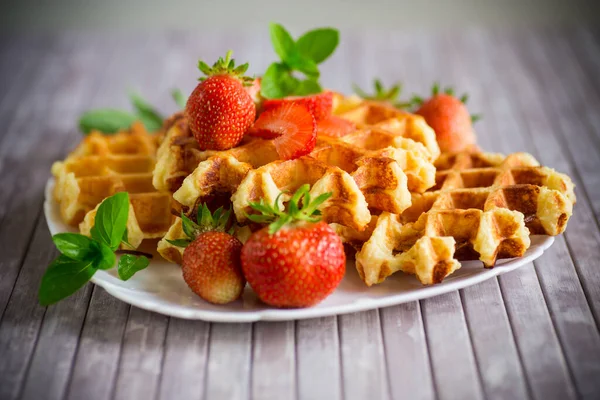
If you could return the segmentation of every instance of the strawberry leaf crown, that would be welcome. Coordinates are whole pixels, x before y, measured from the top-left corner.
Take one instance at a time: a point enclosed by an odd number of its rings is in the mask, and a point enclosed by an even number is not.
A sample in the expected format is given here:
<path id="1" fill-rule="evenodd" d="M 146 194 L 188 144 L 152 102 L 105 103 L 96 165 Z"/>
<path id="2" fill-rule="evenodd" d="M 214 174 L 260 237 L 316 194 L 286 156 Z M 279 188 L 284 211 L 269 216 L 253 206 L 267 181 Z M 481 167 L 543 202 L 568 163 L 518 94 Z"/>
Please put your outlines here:
<path id="1" fill-rule="evenodd" d="M 239 79 L 245 86 L 249 86 L 254 82 L 254 78 L 250 77 L 244 75 L 249 67 L 248 63 L 243 64 L 236 67 L 235 64 L 235 60 L 231 58 L 234 51 L 229 50 L 226 54 L 225 58 L 221 57 L 211 67 L 200 59 L 198 65 L 199 70 L 207 76 L 207 77 L 216 75 L 229 75 Z M 199 80 L 204 81 L 206 77 L 200 77 Z"/>
<path id="2" fill-rule="evenodd" d="M 422 97 L 417 95 L 413 95 L 408 102 L 402 103 L 398 103 L 397 106 L 398 108 L 407 109 L 412 111 L 416 111 L 425 101 Z M 456 97 L 455 91 L 453 87 L 449 86 L 442 88 L 438 82 L 434 82 L 431 91 L 431 98 L 440 94 L 440 93 L 455 97 Z M 466 105 L 469 98 L 468 94 L 464 93 L 458 98 L 462 103 Z M 473 123 L 483 118 L 481 114 L 475 114 L 470 116 Z"/>
<path id="3" fill-rule="evenodd" d="M 286 212 L 279 209 L 279 201 L 284 192 L 281 192 L 277 197 L 273 205 L 267 204 L 261 199 L 259 202 L 250 203 L 250 206 L 261 214 L 254 214 L 246 215 L 248 219 L 254 222 L 263 224 L 269 223 L 268 231 L 271 235 L 275 233 L 285 225 L 297 221 L 304 221 L 316 223 L 320 221 L 321 212 L 317 208 L 333 195 L 331 192 L 321 194 L 312 200 L 309 193 L 310 185 L 304 184 L 293 194 L 288 203 Z M 302 206 L 298 205 L 302 199 Z"/>
<path id="4" fill-rule="evenodd" d="M 170 244 L 180 247 L 185 247 L 203 233 L 211 231 L 225 232 L 231 215 L 231 209 L 225 210 L 221 206 L 212 214 L 206 204 L 203 203 L 198 206 L 197 215 L 197 223 L 183 213 L 181 214 L 182 224 L 182 228 L 185 234 L 189 238 L 185 239 L 167 240 Z M 231 233 L 232 233 L 233 228 L 226 232 Z"/>
<path id="5" fill-rule="evenodd" d="M 387 89 L 384 87 L 380 79 L 374 79 L 374 87 L 375 91 L 373 95 L 368 94 L 355 84 L 353 84 L 353 88 L 354 92 L 362 98 L 368 100 L 382 101 L 386 101 L 394 103 L 401 92 L 402 87 L 403 86 L 399 83 L 394 84 L 391 88 Z"/>

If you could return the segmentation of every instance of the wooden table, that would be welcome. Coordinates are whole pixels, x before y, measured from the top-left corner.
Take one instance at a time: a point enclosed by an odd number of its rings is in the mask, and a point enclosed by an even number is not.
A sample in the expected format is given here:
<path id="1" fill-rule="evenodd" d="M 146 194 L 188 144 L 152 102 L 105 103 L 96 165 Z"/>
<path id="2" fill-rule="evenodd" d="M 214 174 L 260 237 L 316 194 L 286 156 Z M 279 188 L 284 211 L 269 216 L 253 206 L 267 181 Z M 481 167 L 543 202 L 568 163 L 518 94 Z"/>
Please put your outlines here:
<path id="1" fill-rule="evenodd" d="M 231 47 L 238 59 L 251 61 L 251 72 L 262 72 L 274 57 L 266 30 L 258 32 L 176 32 L 128 35 L 73 32 L 0 37 L 0 397 L 7 399 L 407 399 L 545 399 L 600 398 L 600 230 L 600 31 L 594 28 L 497 31 L 425 32 L 345 31 L 337 55 L 323 66 L 323 80 L 332 88 L 349 92 L 351 81 L 367 87 L 376 75 L 388 82 L 403 80 L 406 93 L 426 93 L 435 79 L 469 93 L 471 111 L 483 113 L 484 119 L 476 125 L 481 145 L 487 150 L 500 152 L 529 151 L 544 164 L 569 174 L 576 184 L 578 201 L 566 233 L 539 259 L 522 269 L 451 294 L 378 310 L 311 320 L 248 324 L 221 324 L 175 319 L 138 309 L 115 299 L 91 284 L 69 299 L 47 309 L 37 304 L 36 293 L 43 272 L 55 253 L 42 211 L 43 191 L 52 161 L 62 158 L 81 138 L 75 125 L 80 112 L 98 106 L 128 107 L 126 89 L 136 89 L 166 112 L 174 112 L 167 89 L 178 86 L 189 92 L 199 74 L 195 67 L 198 56 L 210 62 Z"/>

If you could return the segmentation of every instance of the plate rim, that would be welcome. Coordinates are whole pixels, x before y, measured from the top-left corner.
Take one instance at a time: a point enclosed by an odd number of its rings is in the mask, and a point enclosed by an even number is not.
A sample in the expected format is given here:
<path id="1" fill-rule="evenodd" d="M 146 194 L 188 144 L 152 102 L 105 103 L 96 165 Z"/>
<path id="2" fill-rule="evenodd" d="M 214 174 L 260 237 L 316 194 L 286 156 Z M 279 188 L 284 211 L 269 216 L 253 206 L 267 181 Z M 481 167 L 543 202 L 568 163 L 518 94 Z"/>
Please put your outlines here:
<path id="1" fill-rule="evenodd" d="M 199 308 L 183 308 L 177 304 L 159 304 L 154 301 L 136 297 L 134 291 L 114 285 L 111 281 L 114 277 L 105 271 L 99 271 L 91 278 L 91 282 L 103 288 L 112 296 L 133 306 L 164 315 L 185 319 L 215 322 L 238 323 L 264 321 L 287 321 L 332 316 L 364 311 L 401 304 L 433 297 L 469 287 L 505 273 L 513 271 L 540 257 L 555 241 L 555 237 L 542 235 L 545 239 L 533 249 L 529 248 L 525 256 L 513 259 L 500 267 L 489 269 L 482 268 L 482 272 L 459 280 L 437 285 L 425 286 L 415 292 L 408 293 L 402 292 L 377 299 L 371 298 L 359 298 L 346 304 L 327 307 L 314 307 L 291 309 L 272 308 L 256 310 L 249 312 L 225 310 L 221 311 L 208 310 Z M 52 192 L 56 180 L 51 176 L 45 185 L 44 214 L 50 234 L 62 232 L 57 223 L 52 217 L 53 209 L 57 205 Z"/>

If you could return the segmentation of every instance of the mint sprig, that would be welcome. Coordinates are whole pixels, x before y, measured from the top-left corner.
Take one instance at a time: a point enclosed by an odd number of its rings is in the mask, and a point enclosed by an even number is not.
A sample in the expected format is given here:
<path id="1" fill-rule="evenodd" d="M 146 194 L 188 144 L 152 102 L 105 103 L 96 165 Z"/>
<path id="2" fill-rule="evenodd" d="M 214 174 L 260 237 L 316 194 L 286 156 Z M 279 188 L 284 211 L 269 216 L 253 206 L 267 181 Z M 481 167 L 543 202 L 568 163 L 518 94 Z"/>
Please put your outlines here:
<path id="1" fill-rule="evenodd" d="M 59 233 L 52 237 L 54 243 L 61 254 L 50 264 L 42 279 L 38 294 L 39 303 L 46 306 L 53 304 L 73 294 L 88 282 L 98 270 L 106 270 L 114 267 L 116 262 L 116 252 L 121 243 L 127 243 L 127 223 L 130 205 L 128 192 L 120 192 L 104 200 L 97 209 L 94 224 L 91 230 L 91 238 L 80 234 L 72 233 Z M 138 256 L 127 253 L 120 258 L 117 267 L 119 277 L 123 280 L 127 280 L 137 272 L 147 267 L 150 259 L 142 255 Z"/>
<path id="2" fill-rule="evenodd" d="M 84 134 L 88 134 L 92 131 L 98 131 L 104 134 L 113 134 L 119 131 L 129 129 L 135 121 L 141 121 L 145 127 L 150 132 L 156 132 L 160 130 L 164 121 L 164 117 L 159 113 L 155 107 L 150 104 L 137 93 L 129 93 L 130 100 L 135 111 L 133 112 L 111 108 L 105 108 L 90 110 L 82 114 L 79 120 L 79 128 Z M 180 108 L 184 108 L 187 100 L 179 89 L 173 89 L 171 94 L 175 102 Z"/>
<path id="3" fill-rule="evenodd" d="M 321 92 L 322 88 L 318 80 L 320 75 L 318 65 L 324 61 L 333 53 L 339 42 L 339 32 L 332 28 L 321 28 L 309 31 L 295 41 L 286 29 L 281 24 L 270 23 L 270 36 L 275 51 L 282 61 L 272 63 L 263 76 L 261 84 L 261 95 L 266 98 L 280 98 L 293 95 L 303 96 Z M 304 79 L 299 78 L 293 73 L 300 73 L 304 75 Z"/>

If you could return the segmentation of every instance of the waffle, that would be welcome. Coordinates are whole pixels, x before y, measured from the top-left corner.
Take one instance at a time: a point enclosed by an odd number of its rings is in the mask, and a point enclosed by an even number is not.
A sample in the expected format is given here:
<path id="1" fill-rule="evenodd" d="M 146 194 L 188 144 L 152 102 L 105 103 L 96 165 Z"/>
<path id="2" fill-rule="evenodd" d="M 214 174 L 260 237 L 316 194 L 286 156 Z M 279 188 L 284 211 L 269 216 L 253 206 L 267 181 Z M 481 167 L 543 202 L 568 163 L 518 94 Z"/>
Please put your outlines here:
<path id="1" fill-rule="evenodd" d="M 344 117 L 351 110 L 350 118 L 361 127 L 354 132 L 339 139 L 319 135 L 315 149 L 307 156 L 288 161 L 281 161 L 271 141 L 248 137 L 237 147 L 227 151 L 215 152 L 200 151 L 181 116 L 174 118 L 158 151 L 158 159 L 153 182 L 156 188 L 174 191 L 174 197 L 185 209 L 192 210 L 200 203 L 217 196 L 230 197 L 237 220 L 241 223 L 246 222 L 246 214 L 252 211 L 249 203 L 261 200 L 272 203 L 280 192 L 293 193 L 301 184 L 311 184 L 311 195 L 315 196 L 324 192 L 332 192 L 333 196 L 321 207 L 325 221 L 363 231 L 371 219 L 371 210 L 399 213 L 411 205 L 411 192 L 422 192 L 435 184 L 435 169 L 432 162 L 439 152 L 433 131 L 419 118 L 373 103 L 361 108 L 360 103 L 353 109 L 347 106 L 337 115 Z M 392 132 L 368 123 L 392 125 L 392 120 L 403 121 Z M 167 254 L 170 245 L 165 240 L 158 245 L 165 259 L 175 260 Z M 283 203 L 290 198 L 285 193 L 282 197 Z M 169 239 L 177 239 L 176 235 L 170 235 Z M 367 111 L 356 112 L 359 108 Z"/>
<path id="2" fill-rule="evenodd" d="M 575 199 L 572 182 L 567 176 L 545 167 L 541 167 L 533 157 L 524 153 L 517 153 L 504 157 L 497 154 L 464 152 L 456 154 L 443 154 L 437 162 L 436 185 L 424 194 L 413 194 L 413 205 L 400 214 L 382 213 L 377 219 L 372 234 L 356 255 L 356 264 L 358 272 L 367 285 L 378 283 L 394 272 L 401 270 L 415 275 L 424 284 L 438 283 L 460 266 L 458 260 L 480 259 L 486 267 L 493 267 L 497 258 L 521 257 L 530 245 L 529 234 L 557 235 L 563 231 L 570 216 Z M 357 237 L 347 236 L 347 242 Z"/>
<path id="3" fill-rule="evenodd" d="M 103 135 L 97 132 L 89 134 L 64 161 L 54 163 L 51 169 L 56 181 L 53 195 L 59 206 L 62 219 L 71 226 L 80 225 L 81 233 L 88 233 L 93 223 L 97 206 L 106 198 L 118 192 L 127 191 L 130 195 L 131 211 L 128 223 L 129 241 L 134 245 L 139 244 L 143 238 L 160 238 L 165 234 L 172 223 L 171 206 L 172 198 L 170 193 L 158 191 L 152 186 L 152 171 L 154 170 L 157 145 L 157 137 L 146 132 L 142 124 L 134 124 L 130 131 L 123 131 L 111 136 Z"/>

